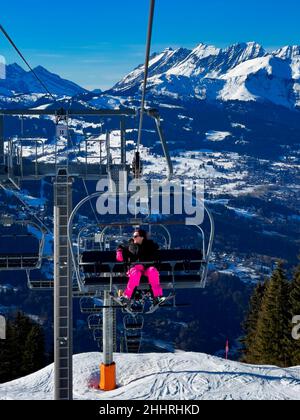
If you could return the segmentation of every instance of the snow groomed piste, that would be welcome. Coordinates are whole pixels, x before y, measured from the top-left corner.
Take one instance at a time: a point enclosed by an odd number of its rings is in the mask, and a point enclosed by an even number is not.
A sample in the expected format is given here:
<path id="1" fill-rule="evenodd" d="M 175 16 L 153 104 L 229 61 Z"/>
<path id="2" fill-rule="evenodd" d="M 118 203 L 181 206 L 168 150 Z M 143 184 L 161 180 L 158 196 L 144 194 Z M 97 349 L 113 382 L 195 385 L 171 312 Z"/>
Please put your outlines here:
<path id="1" fill-rule="evenodd" d="M 102 392 L 98 391 L 99 375 L 99 353 L 80 354 L 74 356 L 74 399 L 79 400 L 231 400 L 300 400 L 300 367 L 289 368 L 285 369 L 272 366 L 255 366 L 234 362 L 203 354 L 178 352 L 174 354 L 115 354 L 118 376 L 117 389 L 109 392 Z M 31 375 L 0 386 L 0 400 L 52 400 L 54 395 L 54 366 L 50 365 L 42 370 Z"/>

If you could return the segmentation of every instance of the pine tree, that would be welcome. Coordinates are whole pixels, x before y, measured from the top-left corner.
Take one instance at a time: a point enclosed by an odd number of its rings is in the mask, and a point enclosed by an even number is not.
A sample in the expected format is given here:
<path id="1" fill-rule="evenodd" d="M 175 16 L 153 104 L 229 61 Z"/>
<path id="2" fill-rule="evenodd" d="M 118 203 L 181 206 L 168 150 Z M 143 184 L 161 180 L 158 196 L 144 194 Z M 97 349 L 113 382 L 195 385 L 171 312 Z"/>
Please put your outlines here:
<path id="1" fill-rule="evenodd" d="M 12 376 L 12 361 L 13 357 L 11 351 L 13 347 L 13 344 L 11 340 L 12 338 L 13 324 L 9 321 L 7 321 L 6 328 L 6 340 L 0 340 L 0 383 L 3 383 L 8 381 L 15 377 Z"/>
<path id="2" fill-rule="evenodd" d="M 245 337 L 240 341 L 243 343 L 244 347 L 243 355 L 241 361 L 247 363 L 255 363 L 257 362 L 255 350 L 254 346 L 255 342 L 257 326 L 258 319 L 260 312 L 264 295 L 268 283 L 259 283 L 256 287 L 250 301 L 249 312 L 246 320 L 243 326 L 245 331 Z"/>
<path id="3" fill-rule="evenodd" d="M 14 321 L 8 321 L 7 326 L 7 335 L 6 340 L 0 341 L 0 383 L 6 382 L 30 374 L 44 366 L 45 358 L 44 337 L 42 329 L 39 325 L 35 323 L 27 316 L 18 312 Z"/>
<path id="4" fill-rule="evenodd" d="M 12 334 L 10 342 L 11 342 L 11 349 L 10 349 L 12 361 L 11 362 L 11 371 L 13 376 L 17 378 L 29 373 L 27 370 L 25 374 L 22 360 L 24 349 L 26 339 L 34 325 L 32 320 L 24 314 L 20 312 L 18 312 L 14 321 L 13 324 Z"/>
<path id="5" fill-rule="evenodd" d="M 22 356 L 21 372 L 22 370 L 26 374 L 34 372 L 40 369 L 44 366 L 45 360 L 45 354 L 44 335 L 42 330 L 40 326 L 36 323 L 31 329 L 28 335 L 24 344 L 24 348 Z"/>
<path id="6" fill-rule="evenodd" d="M 280 263 L 274 272 L 267 286 L 262 302 L 261 309 L 257 322 L 257 326 L 255 338 L 253 344 L 254 358 L 258 364 L 269 364 L 284 367 L 290 366 L 291 362 L 290 351 L 290 315 L 289 298 L 290 286 L 286 278 L 281 264 Z"/>
<path id="7" fill-rule="evenodd" d="M 290 299 L 291 313 L 291 320 L 295 316 L 300 316 L 300 265 L 299 265 L 294 275 L 293 280 L 291 287 Z M 291 339 L 291 359 L 292 365 L 296 366 L 300 365 L 300 339 L 298 340 Z M 293 328 L 293 324 L 292 326 L 291 328 Z"/>

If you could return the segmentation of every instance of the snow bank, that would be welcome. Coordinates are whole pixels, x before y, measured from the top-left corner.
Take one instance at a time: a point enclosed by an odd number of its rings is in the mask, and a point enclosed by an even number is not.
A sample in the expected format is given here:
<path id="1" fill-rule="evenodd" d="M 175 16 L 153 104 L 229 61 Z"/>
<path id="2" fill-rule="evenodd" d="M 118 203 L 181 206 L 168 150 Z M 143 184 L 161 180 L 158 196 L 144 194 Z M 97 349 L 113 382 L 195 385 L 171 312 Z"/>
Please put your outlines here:
<path id="1" fill-rule="evenodd" d="M 138 355 L 118 354 L 114 357 L 117 365 L 118 389 L 104 394 L 96 388 L 99 381 L 99 365 L 102 359 L 102 355 L 98 353 L 88 353 L 74 356 L 74 399 L 93 400 L 109 399 L 132 400 L 146 399 L 159 400 L 165 399 L 170 400 L 220 400 L 224 399 L 233 400 L 271 400 L 300 399 L 300 367 L 285 369 L 269 366 L 253 366 L 225 360 L 204 354 L 177 352 L 173 354 L 144 354 Z M 53 364 L 40 371 L 24 378 L 5 384 L 0 385 L 0 399 L 35 399 L 53 399 Z"/>

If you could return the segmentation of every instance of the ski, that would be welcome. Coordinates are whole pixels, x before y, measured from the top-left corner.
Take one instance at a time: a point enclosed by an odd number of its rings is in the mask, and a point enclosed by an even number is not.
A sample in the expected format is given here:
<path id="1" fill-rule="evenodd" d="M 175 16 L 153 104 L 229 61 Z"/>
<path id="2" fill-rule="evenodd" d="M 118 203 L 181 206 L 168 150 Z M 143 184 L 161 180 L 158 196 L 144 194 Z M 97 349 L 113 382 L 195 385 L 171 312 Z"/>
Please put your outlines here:
<path id="1" fill-rule="evenodd" d="M 155 305 L 152 305 L 146 313 L 147 314 L 151 314 L 155 312 L 159 309 L 168 305 L 165 305 L 165 303 L 175 298 L 175 293 L 171 293 L 170 295 L 164 298 L 160 301 L 161 302 Z"/>
<path id="2" fill-rule="evenodd" d="M 118 298 L 114 296 L 112 292 L 111 291 L 110 296 L 114 302 L 118 304 L 119 306 L 120 307 L 125 310 L 125 311 L 131 315 L 135 315 L 138 311 L 132 310 L 134 309 L 130 306 L 135 303 L 131 301 L 125 302 L 127 303 L 122 303 Z"/>

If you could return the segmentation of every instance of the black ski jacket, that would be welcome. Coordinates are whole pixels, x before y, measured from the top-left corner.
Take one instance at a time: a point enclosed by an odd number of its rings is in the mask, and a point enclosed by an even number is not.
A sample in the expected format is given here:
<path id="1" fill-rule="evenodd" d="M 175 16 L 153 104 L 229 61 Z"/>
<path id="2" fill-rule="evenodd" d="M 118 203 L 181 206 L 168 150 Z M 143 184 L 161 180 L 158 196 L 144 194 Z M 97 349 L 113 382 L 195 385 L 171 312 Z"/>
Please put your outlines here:
<path id="1" fill-rule="evenodd" d="M 123 247 L 123 252 L 124 260 L 132 265 L 136 265 L 136 263 L 141 262 L 154 261 L 154 262 L 158 260 L 158 252 L 159 248 L 158 244 L 151 240 L 144 239 L 141 245 L 137 244 L 131 243 L 124 249 Z"/>

